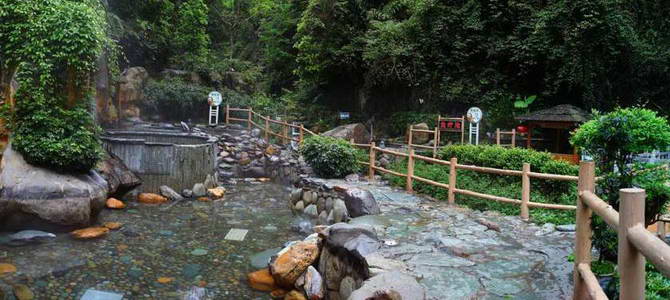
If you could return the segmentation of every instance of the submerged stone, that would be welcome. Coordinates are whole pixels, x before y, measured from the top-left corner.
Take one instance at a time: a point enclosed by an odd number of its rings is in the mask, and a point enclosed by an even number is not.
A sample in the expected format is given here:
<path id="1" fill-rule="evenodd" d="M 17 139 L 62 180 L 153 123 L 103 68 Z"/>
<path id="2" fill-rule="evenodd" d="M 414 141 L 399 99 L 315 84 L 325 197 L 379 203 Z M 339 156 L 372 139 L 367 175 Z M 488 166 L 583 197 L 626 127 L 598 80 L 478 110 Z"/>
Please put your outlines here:
<path id="1" fill-rule="evenodd" d="M 278 253 L 282 248 L 273 248 L 271 249 L 266 250 L 254 254 L 249 258 L 251 265 L 255 268 L 259 269 L 267 267 L 270 261 L 270 258 L 274 255 Z"/>

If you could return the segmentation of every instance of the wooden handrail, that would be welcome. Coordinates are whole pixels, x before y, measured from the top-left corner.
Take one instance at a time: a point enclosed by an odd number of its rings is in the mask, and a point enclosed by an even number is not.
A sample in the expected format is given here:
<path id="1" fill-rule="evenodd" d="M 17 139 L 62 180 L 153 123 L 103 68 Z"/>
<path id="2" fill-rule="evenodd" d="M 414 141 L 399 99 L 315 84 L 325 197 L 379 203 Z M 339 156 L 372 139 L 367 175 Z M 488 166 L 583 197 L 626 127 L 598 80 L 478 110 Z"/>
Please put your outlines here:
<path id="1" fill-rule="evenodd" d="M 584 263 L 579 263 L 577 269 L 580 275 L 585 284 L 589 295 L 591 300 L 607 300 L 608 298 L 601 287 L 598 280 L 591 270 L 589 265 Z"/>
<path id="2" fill-rule="evenodd" d="M 533 178 L 564 181 L 572 181 L 577 182 L 579 178 L 578 176 L 564 175 L 551 174 L 543 173 L 529 172 L 528 175 Z"/>
<path id="3" fill-rule="evenodd" d="M 415 180 L 416 180 L 427 183 L 434 186 L 441 187 L 447 189 L 449 189 L 449 185 L 435 181 L 424 178 L 417 176 L 412 176 L 411 178 Z"/>
<path id="4" fill-rule="evenodd" d="M 522 202 L 521 200 L 504 197 L 497 196 L 481 193 L 463 189 L 455 189 L 455 193 L 460 194 L 462 194 L 468 196 L 472 196 L 489 200 L 508 203 L 521 204 Z"/>
<path id="5" fill-rule="evenodd" d="M 408 157 L 408 154 L 406 153 L 398 152 L 390 150 L 384 149 L 385 148 L 374 147 L 374 150 L 377 151 L 384 153 L 390 154 L 392 155 L 404 157 Z"/>
<path id="6" fill-rule="evenodd" d="M 462 165 L 460 164 L 456 166 L 457 169 L 461 169 L 479 172 L 483 173 L 487 173 L 503 175 L 516 176 L 521 176 L 523 175 L 522 171 L 512 170 L 501 169 L 485 167 L 482 167 L 470 165 Z"/>
<path id="7" fill-rule="evenodd" d="M 602 218 L 609 225 L 614 229 L 617 229 L 619 226 L 619 213 L 610 205 L 604 201 L 592 192 L 590 191 L 583 191 L 579 193 L 579 194 L 582 201 L 591 209 Z"/>
<path id="8" fill-rule="evenodd" d="M 414 155 L 414 158 L 417 159 L 433 163 L 443 165 L 450 165 L 450 162 L 438 159 L 425 156 L 418 155 Z"/>
<path id="9" fill-rule="evenodd" d="M 401 177 L 407 177 L 407 175 L 402 173 L 397 172 L 380 167 L 373 166 L 374 170 L 379 171 L 390 174 Z"/>
<path id="10" fill-rule="evenodd" d="M 627 238 L 644 256 L 652 262 L 652 263 L 661 273 L 670 278 L 670 246 L 648 231 L 640 224 L 632 227 L 627 230 Z"/>
<path id="11" fill-rule="evenodd" d="M 413 132 L 426 133 L 431 133 L 431 134 L 435 132 L 433 130 L 417 129 L 409 129 Z"/>

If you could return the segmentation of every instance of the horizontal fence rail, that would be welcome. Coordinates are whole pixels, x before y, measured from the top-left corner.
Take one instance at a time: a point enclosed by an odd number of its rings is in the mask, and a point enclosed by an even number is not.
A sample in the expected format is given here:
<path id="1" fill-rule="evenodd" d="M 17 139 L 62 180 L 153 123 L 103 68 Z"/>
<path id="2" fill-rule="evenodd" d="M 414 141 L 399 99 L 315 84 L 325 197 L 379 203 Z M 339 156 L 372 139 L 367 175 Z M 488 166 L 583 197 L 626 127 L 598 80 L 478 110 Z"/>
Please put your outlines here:
<path id="1" fill-rule="evenodd" d="M 581 162 L 578 183 L 578 198 L 576 220 L 576 225 L 574 281 L 573 299 L 608 299 L 590 268 L 591 258 L 592 235 L 591 220 L 593 213 L 599 216 L 613 229 L 618 232 L 618 256 L 617 267 L 620 277 L 620 300 L 645 299 L 645 266 L 647 258 L 665 277 L 670 277 L 670 246 L 649 231 L 644 227 L 645 217 L 645 202 L 646 194 L 644 190 L 631 188 L 627 189 L 621 189 L 619 193 L 619 212 L 595 194 L 595 166 L 593 162 Z"/>
<path id="2" fill-rule="evenodd" d="M 259 129 L 268 143 L 270 142 L 270 137 L 275 137 L 279 139 L 282 144 L 287 144 L 290 142 L 295 142 L 301 145 L 304 140 L 304 137 L 306 133 L 310 135 L 315 135 L 317 134 L 309 130 L 305 129 L 303 124 L 294 124 L 281 120 L 275 120 L 269 117 L 261 115 L 250 108 L 233 108 L 226 104 L 225 113 L 225 120 L 228 125 L 231 121 L 240 122 L 245 122 L 248 129 L 255 128 Z M 239 112 L 246 113 L 247 118 L 236 118 L 230 116 L 231 112 Z M 296 138 L 293 134 L 289 134 L 290 129 L 298 129 L 298 137 Z M 281 128 L 277 132 L 273 131 L 272 127 L 277 125 Z M 262 120 L 260 122 L 254 121 L 254 118 Z"/>

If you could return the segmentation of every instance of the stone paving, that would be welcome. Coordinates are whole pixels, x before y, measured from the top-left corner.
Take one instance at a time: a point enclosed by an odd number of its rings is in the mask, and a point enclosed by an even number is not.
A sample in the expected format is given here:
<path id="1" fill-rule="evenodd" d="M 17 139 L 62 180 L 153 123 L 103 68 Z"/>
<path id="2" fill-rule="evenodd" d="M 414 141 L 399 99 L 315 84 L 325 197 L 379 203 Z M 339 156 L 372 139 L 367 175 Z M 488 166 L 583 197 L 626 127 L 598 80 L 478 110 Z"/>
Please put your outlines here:
<path id="1" fill-rule="evenodd" d="M 566 299 L 571 297 L 572 283 L 572 264 L 567 260 L 573 249 L 574 233 L 556 231 L 551 224 L 541 226 L 521 221 L 518 217 L 501 215 L 495 212 L 482 212 L 460 207 L 451 207 L 444 203 L 432 201 L 388 186 L 361 182 L 346 182 L 342 180 L 326 180 L 330 184 L 344 186 L 354 186 L 370 190 L 374 195 L 382 211 L 380 215 L 355 218 L 349 222 L 374 226 L 384 244 L 378 253 L 383 257 L 380 261 L 387 265 L 391 259 L 397 263 L 397 267 L 414 276 L 426 287 L 429 299 Z"/>

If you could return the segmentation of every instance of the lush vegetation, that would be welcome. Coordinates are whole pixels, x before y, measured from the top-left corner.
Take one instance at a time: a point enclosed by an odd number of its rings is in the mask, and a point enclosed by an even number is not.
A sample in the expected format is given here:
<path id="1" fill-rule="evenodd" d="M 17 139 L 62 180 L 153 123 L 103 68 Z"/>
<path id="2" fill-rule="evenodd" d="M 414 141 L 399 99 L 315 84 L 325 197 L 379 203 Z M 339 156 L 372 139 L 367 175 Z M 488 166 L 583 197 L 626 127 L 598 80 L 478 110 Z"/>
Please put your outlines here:
<path id="1" fill-rule="evenodd" d="M 339 110 L 352 111 L 353 120 L 376 120 L 376 128 L 385 128 L 393 112 L 462 114 L 468 106 L 479 105 L 486 113 L 484 126 L 512 126 L 510 115 L 557 104 L 570 103 L 588 109 L 609 110 L 617 106 L 642 105 L 668 114 L 670 105 L 670 46 L 670 8 L 661 1 L 621 1 L 613 0 L 508 2 L 473 0 L 451 1 L 258 0 L 118 0 L 110 3 L 110 12 L 115 16 L 117 33 L 129 65 L 141 65 L 156 73 L 171 67 L 199 73 L 204 86 L 250 95 L 264 95 L 253 99 L 270 99 L 292 110 L 276 112 L 305 118 L 309 126 L 328 127 L 335 123 L 334 113 Z M 387 126 L 389 134 L 397 134 L 406 121 Z"/>
<path id="2" fill-rule="evenodd" d="M 97 130 L 86 108 L 91 97 L 90 74 L 95 70 L 96 61 L 109 42 L 106 35 L 107 25 L 103 9 L 97 1 L 45 0 L 10 0 L 0 3 L 0 17 L 3 21 L 0 25 L 0 76 L 6 84 L 15 76 L 20 84 L 15 99 L 6 90 L 2 95 L 5 102 L 5 116 L 13 133 L 13 146 L 32 164 L 53 168 L 60 171 L 86 171 L 92 168 L 100 156 L 101 148 L 97 136 Z"/>
<path id="3" fill-rule="evenodd" d="M 577 167 L 564 162 L 552 160 L 548 153 L 516 148 L 504 148 L 496 146 L 453 145 L 442 148 L 439 155 L 444 160 L 448 160 L 452 157 L 457 157 L 460 164 L 464 164 L 514 170 L 521 170 L 523 163 L 530 163 L 533 171 L 564 175 L 577 175 Z M 458 188 L 516 199 L 521 199 L 521 177 L 484 174 L 471 171 L 459 170 L 457 180 Z M 572 183 L 533 179 L 531 183 L 531 201 L 545 203 L 569 204 L 574 205 L 576 198 L 576 185 Z M 458 195 L 457 203 L 479 210 L 495 210 L 510 215 L 519 215 L 520 210 L 519 206 L 466 196 Z M 541 223 L 569 224 L 574 223 L 574 212 L 542 209 L 531 209 L 530 214 L 533 221 Z M 414 172 L 417 176 L 448 184 L 449 172 L 450 167 L 416 161 Z M 413 186 L 416 191 L 440 199 L 447 199 L 447 190 L 414 180 Z M 406 172 L 406 160 L 400 160 L 393 164 L 392 169 L 401 172 Z M 392 183 L 399 186 L 404 186 L 405 179 L 393 176 L 388 176 Z"/>
<path id="4" fill-rule="evenodd" d="M 317 136 L 313 136 L 306 139 L 301 146 L 300 151 L 306 162 L 310 165 L 317 175 L 327 178 L 342 178 L 347 175 L 354 173 L 359 170 L 357 161 L 358 151 L 350 144 L 346 141 L 337 138 Z"/>

